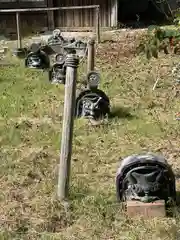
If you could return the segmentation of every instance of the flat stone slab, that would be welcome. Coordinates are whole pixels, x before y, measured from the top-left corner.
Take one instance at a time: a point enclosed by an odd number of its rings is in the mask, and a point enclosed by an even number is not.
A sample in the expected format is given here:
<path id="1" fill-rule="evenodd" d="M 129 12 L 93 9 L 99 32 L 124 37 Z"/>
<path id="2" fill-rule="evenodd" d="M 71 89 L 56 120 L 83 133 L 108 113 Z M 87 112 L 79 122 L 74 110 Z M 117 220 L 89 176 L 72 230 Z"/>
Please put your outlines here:
<path id="1" fill-rule="evenodd" d="M 127 213 L 129 217 L 133 217 L 142 216 L 142 217 L 147 219 L 148 218 L 162 217 L 166 217 L 165 201 L 164 200 L 160 200 L 150 203 L 145 203 L 137 201 L 127 201 Z"/>

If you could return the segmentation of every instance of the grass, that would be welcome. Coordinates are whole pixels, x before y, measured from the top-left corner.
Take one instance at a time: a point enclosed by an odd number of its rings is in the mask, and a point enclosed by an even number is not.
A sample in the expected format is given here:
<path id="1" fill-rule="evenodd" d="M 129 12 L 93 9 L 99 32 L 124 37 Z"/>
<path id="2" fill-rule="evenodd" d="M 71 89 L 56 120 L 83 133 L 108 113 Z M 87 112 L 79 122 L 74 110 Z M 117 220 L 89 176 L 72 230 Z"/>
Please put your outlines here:
<path id="1" fill-rule="evenodd" d="M 149 151 L 163 154 L 172 165 L 177 178 L 177 190 L 180 190 L 180 183 L 178 177 L 180 173 L 180 154 L 179 150 L 180 142 L 179 134 L 180 128 L 180 123 L 175 120 L 175 113 L 179 111 L 179 96 L 175 98 L 175 91 L 173 87 L 173 80 L 170 73 L 173 63 L 179 61 L 178 57 L 166 56 L 161 56 L 148 62 L 143 56 L 132 56 L 128 43 L 117 42 L 99 45 L 96 64 L 102 75 L 101 87 L 110 98 L 114 117 L 106 124 L 98 127 L 91 127 L 83 119 L 75 120 L 71 174 L 70 199 L 71 209 L 67 214 L 56 198 L 57 182 L 57 175 L 62 122 L 64 87 L 48 84 L 47 73 L 26 69 L 25 70 L 21 61 L 18 66 L 9 68 L 5 67 L 0 69 L 0 89 L 1 93 L 0 114 L 0 154 L 1 158 L 0 177 L 0 239 L 45 240 L 67 239 L 90 240 L 175 240 L 180 239 L 179 209 L 175 209 L 175 218 L 144 220 L 139 218 L 135 220 L 128 218 L 116 200 L 115 185 L 115 175 L 121 160 L 127 155 Z M 151 90 L 158 76 L 160 81 L 155 91 Z M 165 64 L 161 69 L 159 64 Z"/>

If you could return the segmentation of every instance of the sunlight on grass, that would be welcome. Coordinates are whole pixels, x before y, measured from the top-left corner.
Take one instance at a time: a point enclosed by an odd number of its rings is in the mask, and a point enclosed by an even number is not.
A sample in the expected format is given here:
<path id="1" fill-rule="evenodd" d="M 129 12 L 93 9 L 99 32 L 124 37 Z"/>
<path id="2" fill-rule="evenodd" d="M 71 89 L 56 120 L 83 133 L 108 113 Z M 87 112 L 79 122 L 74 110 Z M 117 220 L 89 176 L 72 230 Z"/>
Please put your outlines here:
<path id="1" fill-rule="evenodd" d="M 179 99 L 172 97 L 172 77 L 167 73 L 171 70 L 172 62 L 171 56 L 160 56 L 160 59 L 147 62 L 144 58 L 134 57 L 124 62 L 120 57 L 112 60 L 116 63 L 115 68 L 111 61 L 106 65 L 104 56 L 107 45 L 103 45 L 105 49 L 98 52 L 97 68 L 102 70 L 102 78 L 101 87 L 110 97 L 112 108 L 112 116 L 106 124 L 94 128 L 82 119 L 75 120 L 70 192 L 71 208 L 70 215 L 68 216 L 56 198 L 57 176 L 61 135 L 63 107 L 64 85 L 57 86 L 49 84 L 46 72 L 25 69 L 22 61 L 18 67 L 0 68 L 0 89 L 1 93 L 0 116 L 0 129 L 1 161 L 0 176 L 1 180 L 0 189 L 0 219 L 1 225 L 0 239 L 33 239 L 52 240 L 59 239 L 128 240 L 172 240 L 178 239 L 180 228 L 177 214 L 177 219 L 155 219 L 147 222 L 142 219 L 133 220 L 128 218 L 120 205 L 116 202 L 115 185 L 115 175 L 121 159 L 128 155 L 145 151 L 160 152 L 166 156 L 178 175 L 180 158 L 179 151 L 180 142 L 179 133 L 180 127 L 179 122 L 174 120 L 174 115 L 179 107 Z M 153 92 L 152 87 L 155 81 L 154 68 L 160 60 L 168 64 L 166 77 L 162 76 L 160 87 Z M 118 44 L 114 51 L 120 50 Z M 177 189 L 180 189 L 180 185 L 177 184 Z"/>

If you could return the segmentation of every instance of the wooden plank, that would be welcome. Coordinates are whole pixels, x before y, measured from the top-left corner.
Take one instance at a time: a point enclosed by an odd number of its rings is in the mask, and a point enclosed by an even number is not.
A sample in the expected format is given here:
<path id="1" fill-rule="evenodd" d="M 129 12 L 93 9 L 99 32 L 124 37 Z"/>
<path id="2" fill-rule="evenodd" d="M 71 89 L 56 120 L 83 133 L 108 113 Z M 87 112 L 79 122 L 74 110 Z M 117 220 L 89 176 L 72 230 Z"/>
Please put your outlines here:
<path id="1" fill-rule="evenodd" d="M 63 10 L 67 10 L 82 9 L 87 9 L 96 8 L 100 6 L 98 5 L 90 5 L 88 6 L 77 6 L 61 7 L 54 7 L 50 8 L 52 7 L 46 8 L 35 8 L 19 9 L 0 9 L 0 13 L 10 13 L 15 12 L 13 13 L 18 12 L 28 12 L 43 11 L 48 11 Z"/>
<path id="2" fill-rule="evenodd" d="M 141 216 L 144 218 L 162 217 L 166 217 L 165 202 L 164 200 L 159 200 L 161 201 L 156 201 L 152 203 L 145 203 L 137 201 L 127 201 L 127 213 L 129 217 L 134 217 Z"/>
<path id="3" fill-rule="evenodd" d="M 44 1 L 32 1 L 24 2 L 20 1 L 19 3 L 19 1 L 13 2 L 2 2 L 1 0 L 0 5 L 0 9 L 8 9 L 23 8 L 34 8 L 35 6 L 39 8 L 42 7 L 47 7 L 46 0 Z"/>
<path id="4" fill-rule="evenodd" d="M 48 30 L 53 31 L 55 29 L 54 16 L 54 11 L 49 11 L 47 12 L 48 18 Z M 53 0 L 47 0 L 47 6 L 49 7 L 53 7 Z"/>
<path id="5" fill-rule="evenodd" d="M 80 16 L 79 14 L 80 19 L 80 23 L 78 27 L 83 27 L 83 10 L 81 8 L 80 12 Z M 80 4 L 82 5 L 83 4 L 83 0 L 80 0 Z M 76 25 L 76 27 L 77 27 L 77 26 Z"/>
<path id="6" fill-rule="evenodd" d="M 89 9 L 87 9 L 83 12 L 85 13 L 84 16 L 84 26 L 87 27 L 89 26 Z M 88 5 L 88 3 L 89 5 L 88 0 L 86 0 L 86 4 Z"/>
<path id="7" fill-rule="evenodd" d="M 93 9 L 91 9 L 90 16 L 90 21 L 89 26 L 92 27 L 94 26 L 95 10 Z M 91 0 L 90 4 L 91 2 L 91 5 L 93 1 Z"/>
<path id="8" fill-rule="evenodd" d="M 116 0 L 112 0 L 111 15 L 111 27 L 117 27 L 118 23 L 118 1 Z"/>

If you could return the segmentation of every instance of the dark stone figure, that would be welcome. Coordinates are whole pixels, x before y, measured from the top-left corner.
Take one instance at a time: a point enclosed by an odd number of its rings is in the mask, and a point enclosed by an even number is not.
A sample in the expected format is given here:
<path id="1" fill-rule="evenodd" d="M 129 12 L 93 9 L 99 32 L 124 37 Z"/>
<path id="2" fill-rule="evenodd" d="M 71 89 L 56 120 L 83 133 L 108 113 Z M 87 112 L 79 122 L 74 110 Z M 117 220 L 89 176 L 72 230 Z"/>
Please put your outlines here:
<path id="1" fill-rule="evenodd" d="M 55 29 L 53 32 L 53 34 L 48 40 L 48 45 L 51 44 L 64 44 L 65 40 L 64 39 L 61 35 L 61 31 L 59 29 Z"/>
<path id="2" fill-rule="evenodd" d="M 109 115 L 110 111 L 110 102 L 108 97 L 102 90 L 98 89 L 99 80 L 99 76 L 98 73 L 94 72 L 90 72 L 87 77 L 87 83 L 86 87 L 77 94 L 76 100 L 76 104 L 75 113 L 76 117 L 82 117 L 89 118 L 95 120 L 99 120 L 104 118 Z"/>
<path id="3" fill-rule="evenodd" d="M 118 169 L 116 179 L 116 183 L 117 197 L 119 201 L 134 200 L 144 202 L 152 202 L 158 200 L 165 200 L 166 204 L 169 200 L 176 201 L 176 194 L 175 177 L 173 172 L 170 166 L 165 158 L 151 153 L 146 153 L 148 154 L 144 154 L 134 155 L 130 156 L 121 161 L 120 166 Z"/>
<path id="4" fill-rule="evenodd" d="M 55 58 L 56 62 L 55 62 L 49 71 L 49 81 L 52 83 L 65 84 L 66 73 L 66 69 L 65 62 L 66 55 L 61 54 L 57 54 Z"/>
<path id="5" fill-rule="evenodd" d="M 48 45 L 59 44 L 63 46 L 64 45 L 70 43 L 72 43 L 76 40 L 73 38 L 69 40 L 68 40 L 64 38 L 63 37 L 60 30 L 59 29 L 55 29 L 53 32 L 52 36 L 50 37 L 49 37 L 48 41 Z"/>
<path id="6" fill-rule="evenodd" d="M 39 44 L 33 43 L 30 48 L 30 52 L 27 56 L 25 60 L 25 67 L 31 68 L 42 69 L 48 69 L 50 66 L 50 61 L 49 57 L 45 52 L 41 50 L 41 45 Z"/>

